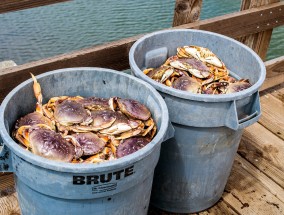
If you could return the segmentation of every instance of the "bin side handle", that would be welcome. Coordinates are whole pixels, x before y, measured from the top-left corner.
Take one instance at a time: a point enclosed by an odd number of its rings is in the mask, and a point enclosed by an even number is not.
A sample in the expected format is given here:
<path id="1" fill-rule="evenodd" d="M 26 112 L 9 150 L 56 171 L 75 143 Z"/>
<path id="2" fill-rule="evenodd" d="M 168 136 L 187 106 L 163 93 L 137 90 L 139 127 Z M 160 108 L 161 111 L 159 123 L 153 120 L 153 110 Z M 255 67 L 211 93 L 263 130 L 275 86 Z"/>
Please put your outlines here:
<path id="1" fill-rule="evenodd" d="M 173 137 L 174 137 L 175 130 L 173 126 L 169 120 L 168 127 L 168 128 L 163 138 L 163 142 Z"/>
<path id="2" fill-rule="evenodd" d="M 251 114 L 241 119 L 238 119 L 237 109 L 236 107 L 236 103 L 235 99 L 234 102 L 233 100 L 230 106 L 228 115 L 226 119 L 227 119 L 225 123 L 226 126 L 234 130 L 237 130 L 242 129 L 254 123 L 259 119 L 261 114 L 260 105 L 259 92 L 257 91 L 252 95 L 253 99 L 251 109 Z"/>
<path id="3" fill-rule="evenodd" d="M 7 148 L 8 147 L 4 145 L 1 135 L 0 136 L 0 172 L 13 172 L 12 165 L 11 155 L 11 151 Z"/>

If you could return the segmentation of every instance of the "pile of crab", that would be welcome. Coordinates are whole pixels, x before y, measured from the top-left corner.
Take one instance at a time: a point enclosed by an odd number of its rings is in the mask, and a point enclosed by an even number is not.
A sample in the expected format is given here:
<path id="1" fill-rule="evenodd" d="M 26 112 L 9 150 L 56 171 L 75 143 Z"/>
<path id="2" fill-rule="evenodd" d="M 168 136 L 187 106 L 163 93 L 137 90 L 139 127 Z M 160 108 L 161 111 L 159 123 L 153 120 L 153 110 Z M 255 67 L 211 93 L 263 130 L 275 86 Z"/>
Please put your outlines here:
<path id="1" fill-rule="evenodd" d="M 46 104 L 42 105 L 42 95 L 40 85 L 32 74 L 34 82 L 34 92 L 37 99 L 36 110 L 18 119 L 15 125 L 15 129 L 12 135 L 23 147 L 35 154 L 52 160 L 76 163 L 97 163 L 117 159 L 135 152 L 149 143 L 156 133 L 156 126 L 147 107 L 135 100 L 114 97 L 110 99 L 94 97 L 84 98 L 80 96 L 72 97 L 67 96 L 53 97 Z"/>
<path id="2" fill-rule="evenodd" d="M 177 89 L 199 94 L 227 94 L 241 91 L 250 87 L 251 85 L 248 79 L 243 79 L 237 80 L 229 75 L 229 72 L 224 63 L 212 52 L 206 48 L 198 46 L 185 46 L 177 48 L 177 55 L 169 57 L 164 64 L 157 68 L 148 68 L 143 71 L 149 77 L 158 82 Z"/>

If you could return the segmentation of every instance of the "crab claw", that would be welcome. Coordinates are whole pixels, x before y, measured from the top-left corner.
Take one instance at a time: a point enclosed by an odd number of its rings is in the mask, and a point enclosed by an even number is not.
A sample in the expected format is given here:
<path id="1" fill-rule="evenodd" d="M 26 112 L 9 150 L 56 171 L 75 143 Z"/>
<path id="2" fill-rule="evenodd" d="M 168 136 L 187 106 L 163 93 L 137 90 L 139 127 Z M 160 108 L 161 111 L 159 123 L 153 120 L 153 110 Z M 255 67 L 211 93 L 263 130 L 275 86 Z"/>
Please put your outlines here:
<path id="1" fill-rule="evenodd" d="M 152 141 L 148 138 L 144 137 L 134 137 L 122 141 L 117 148 L 116 153 L 117 158 L 120 158 L 133 153 L 137 151 L 145 146 Z"/>
<path id="2" fill-rule="evenodd" d="M 32 73 L 30 73 L 32 77 L 34 84 L 33 83 L 33 88 L 34 94 L 37 100 L 36 107 L 36 111 L 42 114 L 43 114 L 42 103 L 42 98 L 43 100 L 42 96 L 40 84 L 38 83 L 36 78 L 35 77 Z"/>
<path id="3" fill-rule="evenodd" d="M 32 129 L 29 133 L 29 141 L 32 152 L 37 155 L 53 160 L 57 161 L 70 162 L 73 158 L 75 153 L 75 149 L 73 145 L 62 137 L 61 135 L 52 130 L 47 129 L 43 128 L 34 128 L 36 129 Z"/>
<path id="4" fill-rule="evenodd" d="M 135 100 L 129 99 L 122 99 L 118 98 L 117 101 L 119 107 L 121 112 L 133 118 L 142 120 L 146 120 L 150 118 L 151 114 L 147 107 L 139 102 Z"/>
<path id="5" fill-rule="evenodd" d="M 198 93 L 200 91 L 201 85 L 197 80 L 191 77 L 185 76 L 183 76 L 179 78 L 173 83 L 173 88 L 181 90 L 186 91 L 193 93 Z"/>

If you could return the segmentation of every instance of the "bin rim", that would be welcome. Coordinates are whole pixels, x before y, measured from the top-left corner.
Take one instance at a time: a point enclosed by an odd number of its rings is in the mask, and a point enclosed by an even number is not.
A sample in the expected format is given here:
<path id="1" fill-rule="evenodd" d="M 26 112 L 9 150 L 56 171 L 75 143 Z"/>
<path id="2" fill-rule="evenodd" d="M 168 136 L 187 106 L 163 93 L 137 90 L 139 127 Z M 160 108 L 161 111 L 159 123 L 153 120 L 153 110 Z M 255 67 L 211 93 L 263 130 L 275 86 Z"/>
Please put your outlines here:
<path id="1" fill-rule="evenodd" d="M 266 76 L 266 68 L 262 60 L 252 49 L 245 45 L 227 36 L 216 33 L 203 30 L 189 29 L 170 29 L 164 30 L 154 32 L 146 35 L 137 40 L 132 46 L 129 53 L 129 61 L 131 69 L 135 76 L 140 78 L 144 80 L 153 86 L 159 91 L 176 97 L 184 99 L 191 100 L 206 102 L 224 102 L 241 99 L 250 96 L 258 90 L 264 81 Z M 196 94 L 189 92 L 184 91 L 175 89 L 164 85 L 155 81 L 143 73 L 143 72 L 137 65 L 134 58 L 134 53 L 138 45 L 146 39 L 159 34 L 171 33 L 172 32 L 197 32 L 205 34 L 213 35 L 230 41 L 240 46 L 250 52 L 260 65 L 260 77 L 258 81 L 249 88 L 242 91 L 230 94 L 211 95 L 203 94 Z"/>
<path id="2" fill-rule="evenodd" d="M 158 92 L 149 84 L 142 80 L 131 75 L 127 74 L 117 71 L 105 68 L 91 67 L 77 67 L 75 68 L 65 68 L 51 71 L 35 76 L 39 80 L 42 78 L 47 76 L 64 72 L 71 72 L 81 70 L 97 72 L 107 72 L 124 76 L 142 84 L 150 89 L 153 93 L 154 99 L 158 101 L 160 105 L 163 112 L 161 116 L 161 126 L 156 135 L 149 144 L 134 153 L 124 157 L 116 160 L 93 164 L 75 164 L 56 161 L 50 160 L 46 158 L 36 155 L 30 152 L 28 152 L 17 143 L 13 139 L 7 131 L 5 125 L 4 112 L 7 105 L 9 101 L 16 92 L 20 89 L 33 82 L 32 78 L 29 79 L 23 82 L 13 89 L 5 98 L 2 103 L 0 107 L 0 120 L 0 130 L 0 134 L 2 138 L 5 145 L 14 153 L 22 159 L 39 167 L 48 169 L 56 171 L 74 173 L 88 173 L 103 172 L 115 169 L 122 168 L 129 166 L 142 159 L 151 153 L 158 145 L 162 143 L 167 133 L 169 122 L 169 118 L 168 109 L 164 100 Z"/>

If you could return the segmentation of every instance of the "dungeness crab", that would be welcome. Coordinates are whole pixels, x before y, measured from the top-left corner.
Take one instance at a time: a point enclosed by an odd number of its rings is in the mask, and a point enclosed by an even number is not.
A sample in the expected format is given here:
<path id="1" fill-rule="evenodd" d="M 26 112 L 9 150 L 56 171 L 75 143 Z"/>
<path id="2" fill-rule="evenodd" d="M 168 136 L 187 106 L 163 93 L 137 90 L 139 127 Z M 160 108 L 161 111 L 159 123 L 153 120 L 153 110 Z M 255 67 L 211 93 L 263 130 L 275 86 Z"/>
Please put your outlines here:
<path id="1" fill-rule="evenodd" d="M 198 46 L 184 46 L 177 48 L 177 55 L 169 57 L 164 64 L 157 68 L 148 68 L 143 71 L 149 77 L 158 82 L 177 89 L 199 94 L 227 94 L 237 92 L 249 88 L 251 85 L 247 79 L 237 80 L 229 75 L 229 71 L 221 60 L 212 52 L 206 48 Z"/>
<path id="2" fill-rule="evenodd" d="M 35 111 L 24 116 L 17 120 L 13 133 L 13 137 L 25 148 L 35 154 L 52 160 L 59 161 L 77 163 L 95 163 L 120 158 L 135 152 L 149 143 L 156 133 L 156 126 L 149 110 L 146 106 L 136 100 L 113 97 L 108 99 L 93 97 L 86 98 L 79 96 L 72 97 L 66 96 L 52 97 L 46 104 L 42 105 L 42 97 L 41 88 L 35 77 L 32 75 L 34 83 L 34 92 L 37 102 Z"/>

